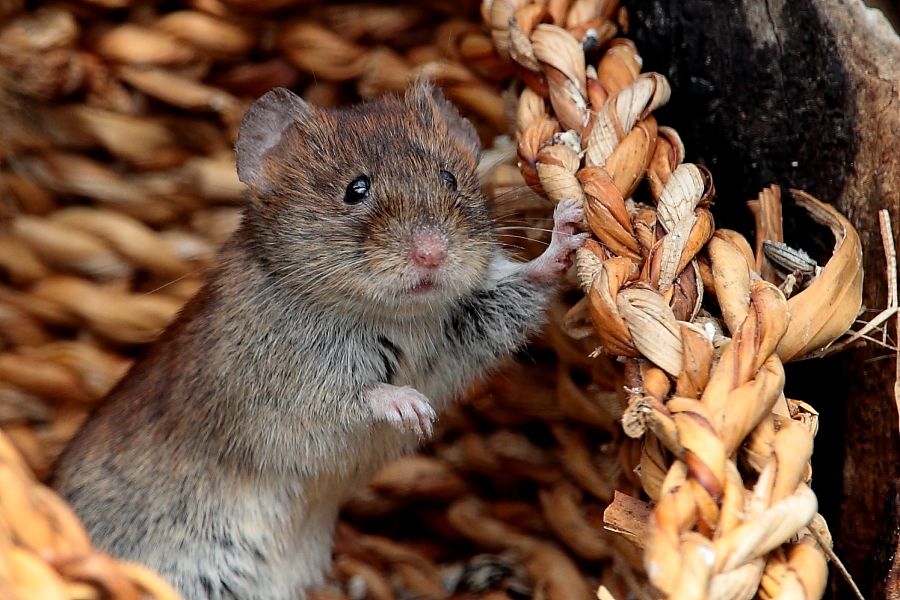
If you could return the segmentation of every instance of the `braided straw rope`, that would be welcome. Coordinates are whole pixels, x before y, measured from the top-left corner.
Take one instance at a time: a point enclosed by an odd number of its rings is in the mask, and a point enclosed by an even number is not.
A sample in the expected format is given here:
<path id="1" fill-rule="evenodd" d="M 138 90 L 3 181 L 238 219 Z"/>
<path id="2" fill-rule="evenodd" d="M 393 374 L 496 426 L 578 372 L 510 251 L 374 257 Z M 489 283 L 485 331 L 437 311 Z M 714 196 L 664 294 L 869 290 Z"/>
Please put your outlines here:
<path id="1" fill-rule="evenodd" d="M 785 399 L 783 362 L 829 344 L 849 329 L 861 305 L 862 270 L 859 240 L 849 223 L 831 208 L 798 191 L 793 196 L 818 222 L 831 227 L 837 240 L 834 257 L 807 289 L 787 300 L 781 289 L 757 275 L 775 273 L 762 251 L 763 240 L 781 242 L 779 189 L 766 189 L 752 205 L 760 234 L 756 256 L 738 233 L 715 229 L 707 207 L 713 195 L 712 179 L 706 168 L 682 162 L 684 151 L 676 131 L 658 126 L 651 113 L 669 99 L 666 79 L 655 73 L 639 74 L 640 59 L 630 42 L 614 40 L 596 66 L 586 64 L 584 49 L 607 40 L 591 26 L 609 10 L 604 2 L 542 3 L 508 0 L 484 1 L 483 12 L 499 52 L 514 61 L 528 87 L 520 95 L 517 121 L 520 166 L 527 181 L 554 202 L 575 197 L 583 203 L 588 223 L 596 238 L 578 252 L 577 263 L 586 298 L 569 313 L 569 323 L 590 316 L 604 352 L 626 358 L 626 386 L 629 397 L 623 424 L 629 437 L 644 437 L 638 472 L 653 509 L 620 497 L 607 512 L 607 524 L 644 549 L 644 562 L 650 582 L 669 598 L 748 599 L 758 593 L 765 598 L 820 598 L 827 580 L 826 558 L 807 528 L 817 528 L 820 540 L 828 534 L 808 484 L 816 413 L 804 403 Z M 730 338 L 703 308 L 704 293 L 715 297 Z M 645 177 L 654 206 L 635 202 L 630 198 Z"/>
<path id="2" fill-rule="evenodd" d="M 92 548 L 83 527 L 69 507 L 50 489 L 34 481 L 34 477 L 5 435 L 0 431 L 0 558 L 0 597 L 7 598 L 54 600 L 97 597 L 98 592 L 113 598 L 137 600 L 146 596 L 159 600 L 178 600 L 178 594 L 156 575 L 136 564 L 119 562 Z"/>

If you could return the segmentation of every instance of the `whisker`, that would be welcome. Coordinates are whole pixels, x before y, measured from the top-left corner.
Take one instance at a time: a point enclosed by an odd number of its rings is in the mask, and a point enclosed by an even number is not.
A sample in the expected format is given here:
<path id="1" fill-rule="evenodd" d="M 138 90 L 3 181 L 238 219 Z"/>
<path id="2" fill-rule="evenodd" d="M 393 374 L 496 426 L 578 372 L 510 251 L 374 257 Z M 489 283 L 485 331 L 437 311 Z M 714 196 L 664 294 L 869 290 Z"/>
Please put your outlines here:
<path id="1" fill-rule="evenodd" d="M 519 239 L 528 241 L 544 245 L 549 247 L 549 243 L 541 240 L 537 240 L 523 236 L 518 236 L 506 234 L 502 237 L 506 238 Z"/>
<path id="2" fill-rule="evenodd" d="M 203 269 L 198 268 L 184 275 L 166 283 L 154 289 L 144 293 L 144 295 L 152 294 L 164 289 L 186 278 L 201 272 Z"/>
<path id="3" fill-rule="evenodd" d="M 542 228 L 523 226 L 504 226 L 500 227 L 495 227 L 494 230 L 497 231 L 520 230 L 536 231 L 552 233 L 553 229 Z"/>

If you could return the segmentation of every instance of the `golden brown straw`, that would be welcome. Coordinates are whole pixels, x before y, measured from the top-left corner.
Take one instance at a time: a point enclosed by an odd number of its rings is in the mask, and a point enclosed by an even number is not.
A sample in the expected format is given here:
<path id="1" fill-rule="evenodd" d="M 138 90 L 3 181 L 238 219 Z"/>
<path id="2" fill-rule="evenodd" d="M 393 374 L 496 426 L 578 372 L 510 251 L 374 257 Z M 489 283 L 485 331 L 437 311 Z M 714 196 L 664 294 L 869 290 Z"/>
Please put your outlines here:
<path id="1" fill-rule="evenodd" d="M 629 398 L 622 424 L 629 437 L 645 438 L 638 467 L 643 486 L 653 505 L 652 511 L 632 507 L 620 496 L 606 514 L 609 527 L 644 550 L 644 564 L 650 581 L 665 597 L 731 599 L 762 596 L 820 598 L 827 579 L 826 559 L 806 528 L 824 525 L 808 481 L 816 414 L 804 403 L 783 398 L 783 363 L 831 343 L 851 327 L 861 304 L 862 268 L 859 240 L 849 223 L 829 207 L 799 191 L 792 194 L 815 220 L 831 228 L 836 240 L 834 256 L 824 268 L 802 271 L 803 256 L 782 245 L 779 189 L 765 190 L 751 205 L 757 217 L 758 244 L 755 257 L 746 241 L 733 231 L 715 231 L 707 206 L 713 194 L 712 178 L 704 168 L 682 162 L 684 150 L 675 131 L 657 126 L 651 111 L 668 101 L 669 89 L 662 75 L 637 72 L 641 61 L 629 43 L 613 43 L 597 65 L 585 65 L 581 23 L 547 5 L 508 1 L 484 2 L 483 11 L 499 51 L 514 60 L 529 87 L 521 94 L 518 114 L 519 158 L 524 177 L 554 202 L 573 197 L 583 202 L 588 225 L 597 238 L 578 252 L 578 271 L 586 296 L 565 319 L 576 337 L 587 335 L 576 324 L 590 315 L 602 352 L 626 358 L 626 388 Z M 647 179 L 650 205 L 631 199 L 642 179 Z M 783 278 L 767 256 L 779 251 L 793 262 L 780 261 Z M 717 305 L 722 317 L 714 318 L 703 307 Z M 602 13 L 599 1 L 586 20 Z"/>
<path id="2" fill-rule="evenodd" d="M 98 591 L 114 598 L 140 598 L 146 595 L 157 600 L 177 600 L 178 594 L 157 576 L 137 565 L 120 563 L 92 548 L 85 531 L 71 509 L 50 489 L 38 483 L 6 436 L 0 431 L 0 553 L 0 590 L 12 598 L 53 600 L 94 596 Z"/>

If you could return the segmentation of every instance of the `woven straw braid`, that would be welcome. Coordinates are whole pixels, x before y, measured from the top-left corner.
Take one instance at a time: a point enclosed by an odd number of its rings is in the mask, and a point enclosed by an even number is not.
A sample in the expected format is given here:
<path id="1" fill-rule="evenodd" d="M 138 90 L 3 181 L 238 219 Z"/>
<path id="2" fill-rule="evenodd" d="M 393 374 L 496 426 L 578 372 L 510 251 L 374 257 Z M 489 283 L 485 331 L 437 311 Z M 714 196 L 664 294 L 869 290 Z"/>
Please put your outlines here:
<path id="1" fill-rule="evenodd" d="M 579 251 L 577 263 L 586 298 L 569 313 L 567 323 L 590 317 L 604 353 L 626 357 L 625 388 L 629 397 L 623 423 L 627 435 L 644 438 L 638 472 L 653 509 L 622 498 L 608 511 L 608 523 L 644 550 L 644 564 L 651 583 L 667 598 L 747 599 L 755 596 L 821 598 L 827 579 L 826 557 L 807 528 L 818 527 L 819 538 L 829 539 L 808 482 L 816 413 L 803 403 L 784 399 L 782 362 L 829 344 L 849 329 L 861 305 L 861 248 L 852 226 L 832 209 L 797 191 L 796 201 L 836 234 L 835 256 L 809 288 L 787 300 L 782 290 L 756 273 L 774 274 L 759 245 L 755 256 L 744 239 L 731 231 L 715 231 L 707 206 L 713 195 L 712 177 L 705 168 L 681 162 L 685 152 L 675 131 L 658 127 L 651 113 L 669 99 L 669 88 L 662 75 L 639 73 L 640 59 L 629 42 L 613 43 L 596 66 L 586 64 L 583 50 L 603 35 L 586 24 L 604 13 L 602 2 L 585 11 L 585 3 L 546 3 L 485 1 L 482 8 L 500 54 L 508 53 L 528 86 L 520 96 L 517 125 L 520 165 L 529 184 L 540 186 L 551 201 L 579 198 L 596 239 Z M 753 204 L 762 240 L 781 242 L 779 189 L 771 188 Z M 723 315 L 718 323 L 703 308 L 704 292 L 714 297 Z M 653 205 L 632 202 L 631 197 L 645 177 Z"/>
<path id="2" fill-rule="evenodd" d="M 95 597 L 98 591 L 117 599 L 137 599 L 148 596 L 157 600 L 175 600 L 179 597 L 170 586 L 142 566 L 120 562 L 93 549 L 84 529 L 72 511 L 52 490 L 38 483 L 7 437 L 0 431 L 0 597 L 11 598 L 54 600 Z"/>

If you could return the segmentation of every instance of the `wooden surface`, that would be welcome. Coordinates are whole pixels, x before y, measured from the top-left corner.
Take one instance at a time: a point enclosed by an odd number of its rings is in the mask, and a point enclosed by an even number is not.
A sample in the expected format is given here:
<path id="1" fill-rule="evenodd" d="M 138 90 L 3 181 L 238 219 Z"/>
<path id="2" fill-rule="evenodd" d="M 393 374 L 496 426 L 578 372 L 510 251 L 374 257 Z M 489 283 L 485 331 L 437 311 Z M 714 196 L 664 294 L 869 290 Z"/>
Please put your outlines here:
<path id="1" fill-rule="evenodd" d="M 630 12 L 631 34 L 645 60 L 645 69 L 662 71 L 673 85 L 673 101 L 657 115 L 661 123 L 675 127 L 684 139 L 688 159 L 710 167 L 719 194 L 715 213 L 718 225 L 750 232 L 752 221 L 743 204 L 770 183 L 804 189 L 823 200 L 837 205 L 858 228 L 865 250 L 866 282 L 865 307 L 884 308 L 886 295 L 883 252 L 878 229 L 877 210 L 888 207 L 895 225 L 900 225 L 900 40 L 880 13 L 866 8 L 860 0 L 748 0 L 729 2 L 710 0 L 624 0 Z M 890 352 L 872 345 L 839 358 L 789 367 L 787 394 L 811 402 L 823 415 L 814 458 L 814 487 L 836 539 L 836 549 L 868 598 L 885 598 L 885 568 L 891 557 L 880 551 L 889 537 L 886 509 L 893 479 L 900 471 L 897 414 L 892 396 L 895 364 Z M 786 209 L 788 239 L 821 259 L 831 243 L 827 232 L 818 231 L 796 210 Z M 849 589 L 835 580 L 830 595 L 847 598 Z"/>

